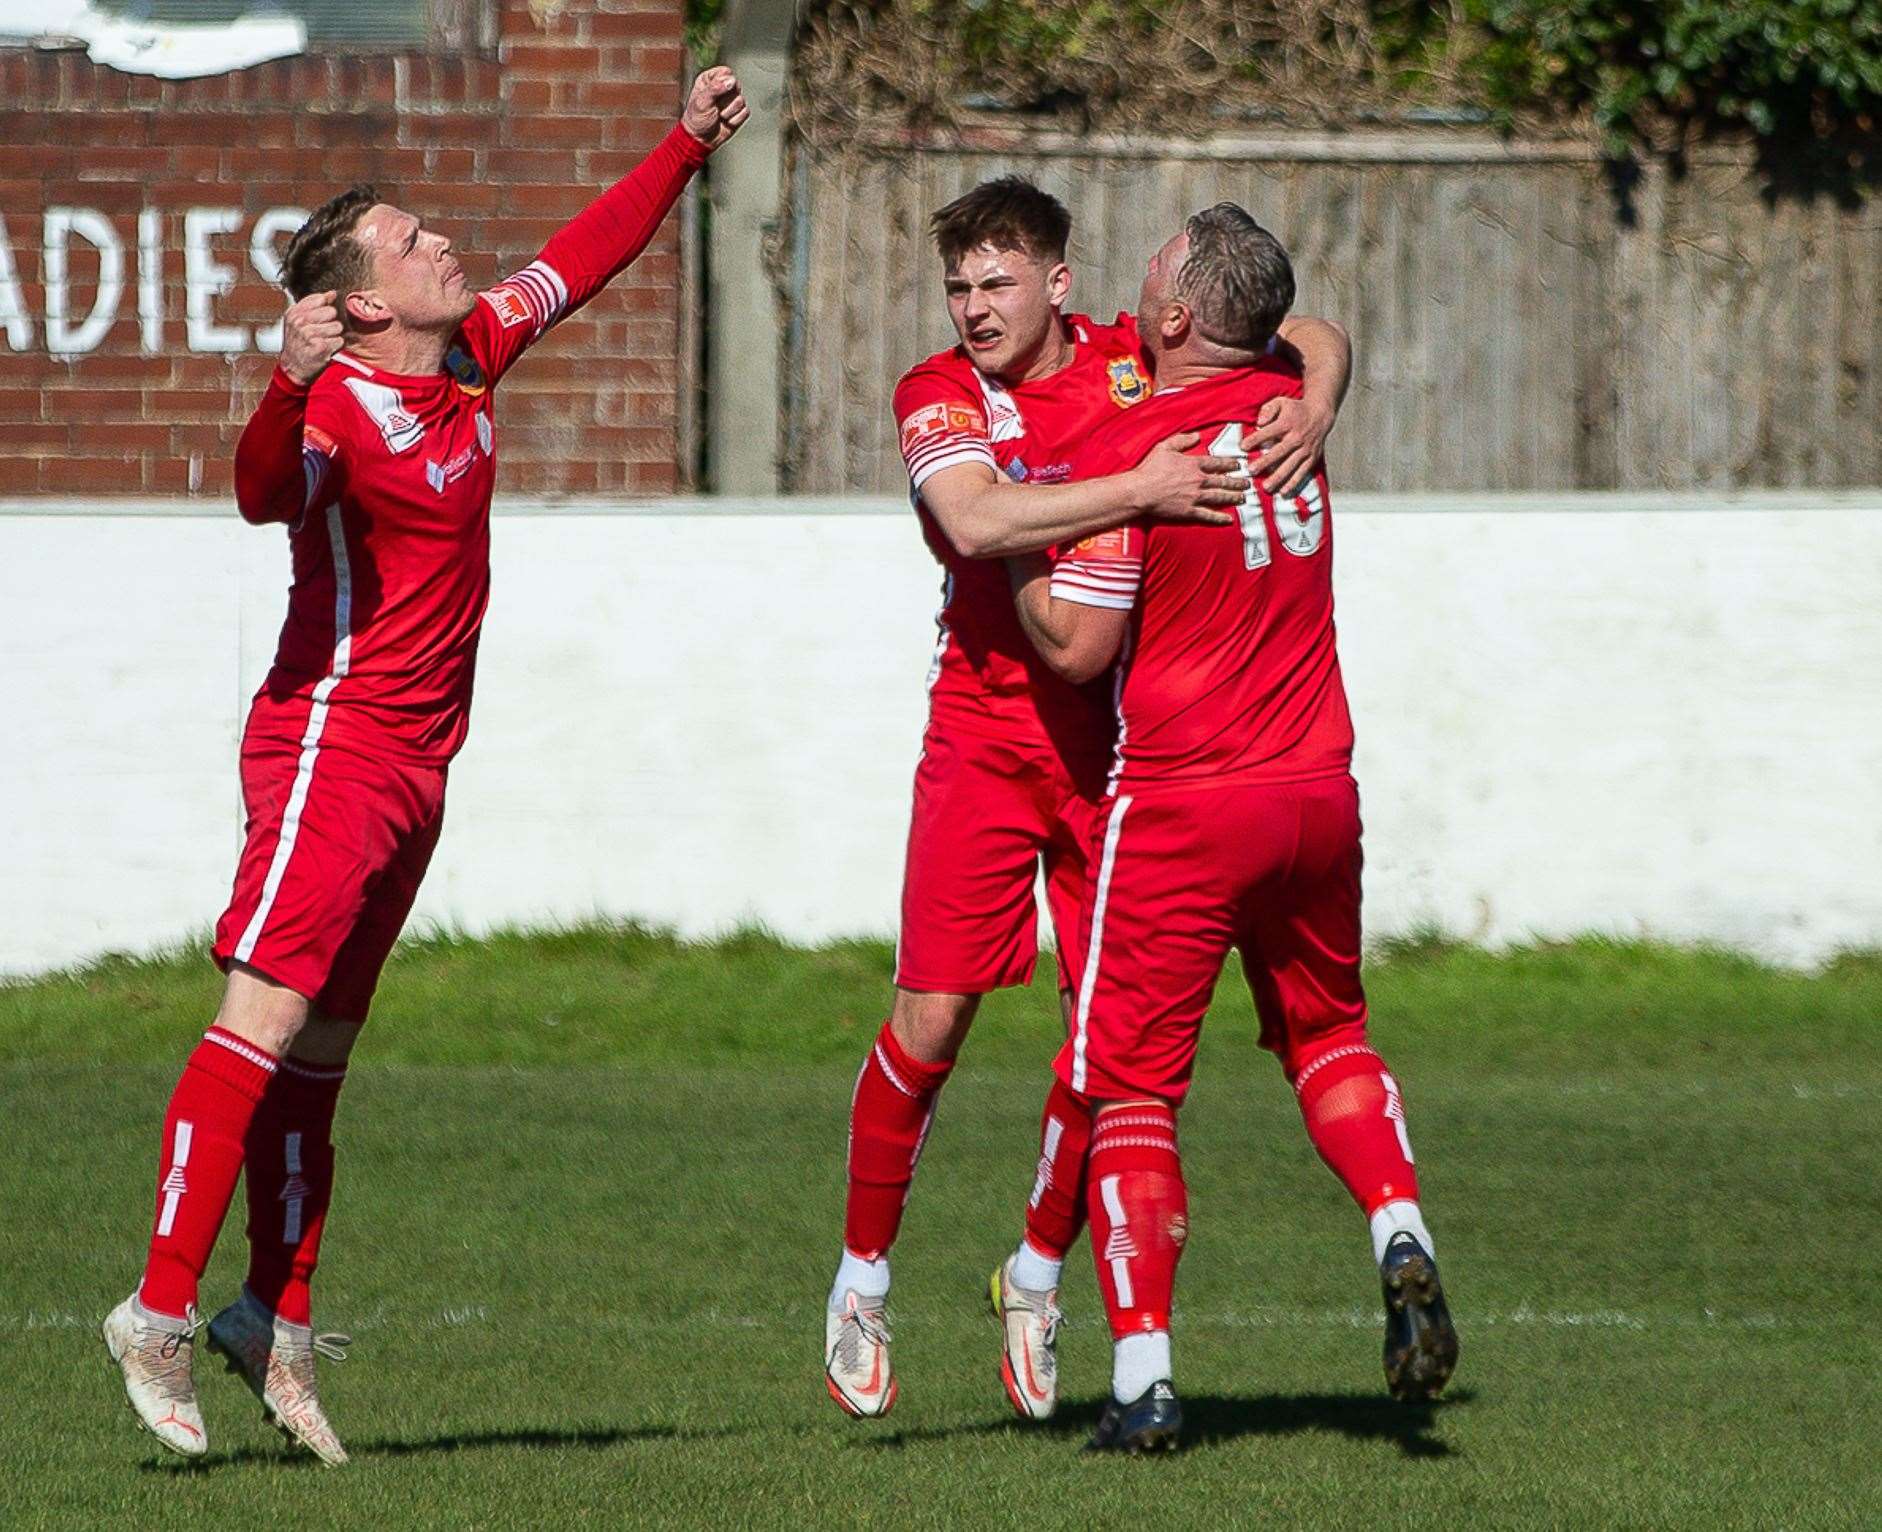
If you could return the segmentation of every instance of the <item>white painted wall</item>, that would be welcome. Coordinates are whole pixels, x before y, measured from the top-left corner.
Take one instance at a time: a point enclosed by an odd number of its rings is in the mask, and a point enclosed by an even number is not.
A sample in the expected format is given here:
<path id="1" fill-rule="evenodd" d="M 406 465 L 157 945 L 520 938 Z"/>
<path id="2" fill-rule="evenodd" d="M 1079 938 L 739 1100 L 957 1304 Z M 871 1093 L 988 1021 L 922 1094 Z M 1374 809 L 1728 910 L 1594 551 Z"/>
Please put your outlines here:
<path id="1" fill-rule="evenodd" d="M 1743 500 L 1623 497 L 1442 501 L 1349 497 L 1337 503 L 1340 618 L 1367 828 L 1369 928 L 1379 934 L 1430 921 L 1490 943 L 1594 930 L 1724 942 L 1795 962 L 1882 937 L 1882 493 Z M 501 508 L 473 734 L 453 773 L 447 830 L 418 912 L 459 926 L 635 914 L 702 934 L 751 918 L 799 938 L 892 931 L 938 582 L 905 508 L 888 502 L 731 507 L 696 505 Z M 287 576 L 284 537 L 203 505 L 0 501 L 0 972 L 28 972 L 113 949 L 141 949 L 208 928 L 226 896 L 240 832 L 234 752 L 246 703 L 269 663 Z"/>

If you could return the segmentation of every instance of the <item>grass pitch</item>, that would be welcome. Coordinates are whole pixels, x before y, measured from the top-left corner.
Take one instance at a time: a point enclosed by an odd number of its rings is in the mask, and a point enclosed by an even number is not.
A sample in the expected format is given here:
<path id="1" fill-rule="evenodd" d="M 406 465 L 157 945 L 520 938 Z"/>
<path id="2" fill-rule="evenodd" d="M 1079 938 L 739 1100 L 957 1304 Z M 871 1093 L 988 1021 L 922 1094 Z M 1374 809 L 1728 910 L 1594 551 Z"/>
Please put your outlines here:
<path id="1" fill-rule="evenodd" d="M 198 1363 L 213 1455 L 186 1467 L 134 1431 L 95 1327 L 133 1282 L 146 1229 L 161 1104 L 220 982 L 196 953 L 0 988 L 0 1522 L 10 1525 L 464 1526 L 753 1525 L 1875 1526 L 1882 1518 L 1875 1298 L 1882 1217 L 1882 962 L 1855 957 L 1811 978 L 1716 954 L 1586 943 L 1491 956 L 1436 944 L 1392 950 L 1370 969 L 1376 1040 L 1404 1085 L 1429 1213 L 1465 1350 L 1448 1399 L 1432 1409 L 1394 1405 L 1379 1377 L 1379 1298 L 1359 1215 L 1309 1151 L 1278 1069 L 1254 1048 L 1246 991 L 1224 979 L 1184 1127 L 1194 1233 L 1181 1275 L 1175 1351 L 1191 1450 L 1161 1462 L 1079 1459 L 1108 1376 L 1108 1343 L 1084 1248 L 1069 1263 L 1063 1418 L 1039 1429 L 1009 1419 L 984 1297 L 986 1273 L 1015 1238 L 1057 1020 L 1047 983 L 991 1000 L 944 1099 L 894 1260 L 899 1405 L 887 1422 L 851 1423 L 823 1395 L 819 1309 L 839 1242 L 844 1121 L 854 1070 L 886 1004 L 889 952 L 867 943 L 800 952 L 755 935 L 698 947 L 632 929 L 410 944 L 394 959 L 340 1111 L 340 1183 L 318 1287 L 317 1322 L 355 1334 L 353 1361 L 323 1368 L 323 1395 L 355 1462 L 335 1473 L 282 1449 L 237 1381 Z M 239 1197 L 204 1298 L 226 1302 L 242 1271 Z"/>

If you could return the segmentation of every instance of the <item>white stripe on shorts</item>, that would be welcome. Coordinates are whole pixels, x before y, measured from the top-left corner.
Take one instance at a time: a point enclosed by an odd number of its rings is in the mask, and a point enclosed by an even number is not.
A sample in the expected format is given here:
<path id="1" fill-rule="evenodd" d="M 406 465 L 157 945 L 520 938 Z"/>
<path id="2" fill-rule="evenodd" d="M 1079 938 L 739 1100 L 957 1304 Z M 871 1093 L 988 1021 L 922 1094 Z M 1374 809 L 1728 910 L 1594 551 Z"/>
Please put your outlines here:
<path id="1" fill-rule="evenodd" d="M 1092 994 L 1099 974 L 1105 916 L 1109 890 L 1122 823 L 1133 798 L 1127 795 L 1118 798 L 1108 820 L 1094 902 L 1091 939 L 1075 1012 L 1071 1089 L 1080 1092 L 1086 1090 L 1088 1025 Z"/>
<path id="2" fill-rule="evenodd" d="M 280 887 L 298 835 L 331 696 L 350 668 L 351 574 L 340 508 L 338 502 L 328 507 L 326 513 L 335 577 L 335 645 L 329 672 L 316 686 L 295 776 L 274 853 L 257 907 L 232 954 L 234 960 L 246 962 L 251 958 Z"/>

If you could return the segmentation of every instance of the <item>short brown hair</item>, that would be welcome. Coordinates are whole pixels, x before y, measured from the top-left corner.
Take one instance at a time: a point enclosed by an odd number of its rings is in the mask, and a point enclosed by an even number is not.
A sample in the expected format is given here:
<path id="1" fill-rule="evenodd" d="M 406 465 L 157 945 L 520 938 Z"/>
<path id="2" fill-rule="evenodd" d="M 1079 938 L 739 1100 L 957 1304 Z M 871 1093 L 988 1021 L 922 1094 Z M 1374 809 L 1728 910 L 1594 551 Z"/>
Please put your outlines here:
<path id="1" fill-rule="evenodd" d="M 357 184 L 316 209 L 290 240 L 282 264 L 282 284 L 296 301 L 314 292 L 333 290 L 342 304 L 347 293 L 367 284 L 370 268 L 367 250 L 353 236 L 361 217 L 379 201 L 375 187 Z"/>
<path id="2" fill-rule="evenodd" d="M 968 252 L 984 244 L 1000 249 L 1019 250 L 1036 259 L 1057 263 L 1065 259 L 1072 218 L 1062 203 L 1024 177 L 1010 175 L 984 182 L 935 212 L 930 219 L 930 231 L 945 266 L 953 269 Z"/>
<path id="3" fill-rule="evenodd" d="M 1187 220 L 1188 252 L 1174 282 L 1174 295 L 1187 304 L 1199 329 L 1207 339 L 1236 350 L 1257 351 L 1266 346 L 1293 304 L 1296 289 L 1291 263 L 1279 240 L 1237 204 L 1223 201 Z"/>

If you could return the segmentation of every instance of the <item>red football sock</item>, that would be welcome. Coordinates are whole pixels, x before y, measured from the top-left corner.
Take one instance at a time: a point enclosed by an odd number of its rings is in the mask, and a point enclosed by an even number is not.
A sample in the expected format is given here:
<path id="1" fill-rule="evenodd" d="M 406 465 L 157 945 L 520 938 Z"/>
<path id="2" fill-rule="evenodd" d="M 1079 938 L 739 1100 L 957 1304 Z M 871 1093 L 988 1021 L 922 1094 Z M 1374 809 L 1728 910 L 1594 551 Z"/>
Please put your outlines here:
<path id="1" fill-rule="evenodd" d="M 1168 1331 L 1176 1270 L 1187 1235 L 1187 1194 L 1177 1145 L 1174 1110 L 1164 1102 L 1105 1103 L 1096 1116 L 1087 1170 L 1087 1197 L 1098 1278 L 1114 1340 L 1145 1332 Z"/>
<path id="2" fill-rule="evenodd" d="M 1332 1049 L 1307 1062 L 1292 1080 L 1312 1145 L 1369 1216 L 1388 1201 L 1418 1201 L 1418 1189 L 1399 1088 L 1378 1054 L 1367 1045 L 1347 1045 Z"/>
<path id="3" fill-rule="evenodd" d="M 169 1102 L 164 1124 L 155 1223 L 140 1292 L 145 1306 L 164 1314 L 182 1317 L 198 1298 L 198 1285 L 217 1238 L 243 1164 L 244 1141 L 256 1110 L 277 1070 L 277 1056 L 221 1028 L 212 1026 L 192 1053 Z"/>
<path id="4" fill-rule="evenodd" d="M 1039 1254 L 1061 1260 L 1085 1225 L 1086 1215 L 1086 1157 L 1093 1126 L 1093 1104 L 1055 1078 L 1042 1114 L 1040 1159 L 1025 1219 L 1025 1238 Z"/>
<path id="5" fill-rule="evenodd" d="M 346 1068 L 310 1065 L 290 1058 L 282 1061 L 280 1072 L 256 1115 L 248 1135 L 245 1173 L 250 1253 L 247 1287 L 255 1297 L 286 1321 L 303 1325 L 311 1323 L 310 1280 L 317 1266 L 319 1246 L 334 1183 L 335 1157 L 330 1132 Z"/>
<path id="6" fill-rule="evenodd" d="M 852 1102 L 848 1158 L 849 1184 L 844 1237 L 847 1250 L 865 1260 L 877 1260 L 894 1243 L 938 1094 L 952 1067 L 952 1060 L 924 1064 L 907 1055 L 885 1023 L 859 1074 Z"/>

